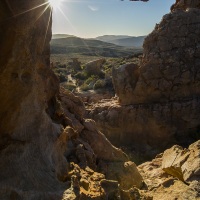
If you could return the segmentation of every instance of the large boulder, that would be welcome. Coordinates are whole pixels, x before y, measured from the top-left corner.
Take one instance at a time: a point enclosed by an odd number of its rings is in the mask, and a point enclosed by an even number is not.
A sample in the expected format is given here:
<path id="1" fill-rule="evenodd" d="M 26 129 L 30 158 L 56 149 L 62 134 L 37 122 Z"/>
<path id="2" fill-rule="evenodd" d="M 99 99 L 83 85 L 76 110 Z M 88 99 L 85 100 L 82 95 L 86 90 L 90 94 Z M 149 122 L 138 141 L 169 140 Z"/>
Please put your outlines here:
<path id="1" fill-rule="evenodd" d="M 85 70 L 88 75 L 101 75 L 102 73 L 102 66 L 105 62 L 105 59 L 103 58 L 98 59 L 93 61 L 91 61 L 85 64 Z"/>
<path id="2" fill-rule="evenodd" d="M 199 22 L 200 16 L 199 1 L 185 0 L 187 1 L 177 1 L 177 5 L 182 2 L 185 2 L 185 8 L 180 6 L 171 13 L 164 15 L 160 23 L 156 25 L 154 30 L 147 36 L 144 42 L 144 53 L 139 67 L 129 64 L 123 65 L 116 69 L 113 69 L 113 84 L 119 99 L 117 103 L 112 101 L 105 103 L 99 103 L 89 108 L 89 116 L 95 120 L 100 130 L 105 130 L 106 136 L 118 145 L 125 144 L 133 147 L 137 146 L 141 147 L 144 146 L 148 149 L 156 148 L 162 150 L 159 148 L 165 148 L 172 144 L 178 144 L 187 145 L 200 137 L 200 99 L 200 36 L 199 38 L 200 31 Z"/>
<path id="3" fill-rule="evenodd" d="M 125 64 L 117 68 L 113 67 L 112 70 L 113 83 L 114 87 L 116 93 L 119 98 L 120 103 L 125 104 L 129 104 L 130 99 L 134 90 L 139 77 L 139 66 L 133 63 L 127 63 L 129 64 Z"/>
<path id="4" fill-rule="evenodd" d="M 145 103 L 158 102 L 179 101 L 200 95 L 200 73 L 199 69 L 200 63 L 200 50 L 199 46 L 200 40 L 199 36 L 200 30 L 198 24 L 200 16 L 200 9 L 195 7 L 196 8 L 190 8 L 186 10 L 179 9 L 162 17 L 161 23 L 157 24 L 153 32 L 146 37 L 144 43 L 144 53 L 139 70 L 139 76 L 138 80 L 134 85 L 133 90 L 129 95 L 128 99 L 124 97 L 119 96 L 120 102 L 123 104 L 132 104 Z M 127 79 L 131 78 L 132 74 L 131 73 L 127 75 Z"/>
<path id="5" fill-rule="evenodd" d="M 138 166 L 139 171 L 143 178 L 145 183 L 145 187 L 139 192 L 149 196 L 155 200 L 182 199 L 200 199 L 200 184 L 199 180 L 200 176 L 199 171 L 199 163 L 200 154 L 199 147 L 200 141 L 198 141 L 193 144 L 187 149 L 184 149 L 180 146 L 174 146 L 163 153 L 156 156 L 156 158 L 151 161 L 142 164 Z M 182 174 L 181 179 L 179 174 Z"/>
<path id="6" fill-rule="evenodd" d="M 169 174 L 173 175 L 173 176 L 178 178 L 183 181 L 188 182 L 195 180 L 199 181 L 200 179 L 200 140 L 198 140 L 198 141 L 191 145 L 190 145 L 188 149 L 184 149 L 180 146 L 176 145 L 169 149 L 164 152 L 163 157 L 162 165 L 162 169 Z"/>

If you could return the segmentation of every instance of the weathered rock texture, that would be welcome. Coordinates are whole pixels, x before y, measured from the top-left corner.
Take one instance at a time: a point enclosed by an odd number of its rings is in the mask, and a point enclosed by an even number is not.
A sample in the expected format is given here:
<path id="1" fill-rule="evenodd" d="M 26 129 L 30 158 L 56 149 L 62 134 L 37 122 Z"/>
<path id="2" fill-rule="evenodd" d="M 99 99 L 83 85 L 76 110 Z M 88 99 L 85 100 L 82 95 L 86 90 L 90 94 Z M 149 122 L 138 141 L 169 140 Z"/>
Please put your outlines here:
<path id="1" fill-rule="evenodd" d="M 89 116 L 95 120 L 100 130 L 104 130 L 107 137 L 112 141 L 125 144 L 137 145 L 143 148 L 145 143 L 151 147 L 164 148 L 170 144 L 183 143 L 190 143 L 191 139 L 196 139 L 200 137 L 199 133 L 200 121 L 200 98 L 200 36 L 200 28 L 199 24 L 200 20 L 200 16 L 199 1 L 185 1 L 177 1 L 172 12 L 164 16 L 160 24 L 157 24 L 153 32 L 146 37 L 144 44 L 144 54 L 139 67 L 131 63 L 113 69 L 113 80 L 115 91 L 119 98 L 119 105 L 112 102 L 106 104 L 102 103 L 97 104 L 89 109 Z M 185 2 L 183 8 L 181 2 Z"/>
<path id="2" fill-rule="evenodd" d="M 0 3 L 0 42 L 1 46 L 0 57 L 0 131 L 0 193 L 1 199 L 23 199 L 27 200 L 48 199 L 105 199 L 106 195 L 110 195 L 110 191 L 105 191 L 101 186 L 100 182 L 108 177 L 112 177 L 123 189 L 124 181 L 131 179 L 129 174 L 133 174 L 137 177 L 141 177 L 135 166 L 131 165 L 124 170 L 128 158 L 121 150 L 114 147 L 106 138 L 102 133 L 97 130 L 94 121 L 83 119 L 85 109 L 81 100 L 70 93 L 61 89 L 59 93 L 59 84 L 57 79 L 50 69 L 50 52 L 49 44 L 51 37 L 51 10 L 49 5 L 44 0 L 20 1 L 2 0 Z M 95 172 L 98 168 L 100 172 L 105 172 L 106 176 L 102 174 Z M 138 187 L 141 185 L 142 177 L 137 182 Z M 129 181 L 129 187 L 136 183 Z"/>
<path id="3" fill-rule="evenodd" d="M 199 183 L 200 176 L 199 171 L 200 167 L 199 162 L 199 155 L 200 157 L 199 147 L 199 141 L 191 145 L 188 150 L 181 147 L 174 146 L 163 153 L 165 154 L 159 154 L 156 158 L 149 162 L 144 163 L 138 166 L 140 172 L 144 179 L 145 185 L 144 190 L 139 192 L 153 198 L 154 200 L 158 200 L 163 199 L 161 200 L 176 199 L 189 199 L 193 200 L 200 199 L 200 181 Z M 187 179 L 187 184 L 185 177 L 183 181 L 183 179 L 177 179 L 177 175 L 180 171 L 178 165 L 182 169 L 183 174 L 190 174 L 191 179 Z M 175 159 L 174 155 L 177 155 L 177 149 L 182 149 L 179 154 Z M 191 158 L 194 161 L 191 164 Z M 172 171 L 177 173 L 171 173 Z M 164 170 L 161 168 L 165 167 Z M 187 154 L 187 157 L 184 155 Z"/>
<path id="4" fill-rule="evenodd" d="M 134 163 L 129 161 L 127 157 L 123 152 L 112 145 L 102 133 L 98 131 L 93 120 L 83 119 L 85 111 L 82 101 L 77 97 L 61 88 L 59 92 L 57 77 L 50 71 L 49 55 L 49 43 L 51 36 L 51 11 L 49 6 L 44 0 L 20 1 L 2 0 L 0 3 L 0 42 L 1 46 L 0 57 L 0 84 L 2 87 L 0 94 L 0 197 L 5 200 L 16 199 L 31 200 L 64 199 L 73 200 L 80 199 L 85 200 L 96 199 L 151 199 L 147 191 L 139 191 L 143 184 L 143 179 Z M 195 193 L 198 186 L 195 181 L 197 177 L 198 173 L 196 173 L 192 180 L 194 195 L 199 196 Z M 186 172 L 189 166 L 186 164 L 184 169 Z M 192 155 L 199 157 L 198 152 Z M 188 162 L 194 157 L 189 157 Z"/>
<path id="5" fill-rule="evenodd" d="M 190 145 L 188 149 L 184 149 L 181 147 L 177 145 L 173 146 L 172 148 L 165 151 L 163 155 L 162 169 L 168 173 L 186 182 L 189 182 L 195 180 L 200 181 L 200 156 L 199 158 L 200 152 L 200 140 Z"/>
<path id="6" fill-rule="evenodd" d="M 167 147 L 173 144 L 178 143 L 183 145 L 187 145 L 199 137 L 199 123 L 200 115 L 199 98 L 186 101 L 177 101 L 166 103 L 142 104 L 138 104 L 125 106 L 121 106 L 116 100 L 104 100 L 92 105 L 87 108 L 88 116 L 96 121 L 97 127 L 104 132 L 104 133 L 115 145 L 120 146 L 122 145 L 136 148 L 147 153 L 151 153 L 150 150 L 155 151 L 163 150 Z"/>
<path id="7" fill-rule="evenodd" d="M 116 93 L 120 98 L 119 100 L 121 104 L 122 103 L 125 101 L 129 101 L 130 95 L 130 94 L 134 92 L 135 87 L 139 77 L 139 66 L 133 63 L 127 63 L 129 64 L 125 64 L 117 68 L 114 67 L 112 70 L 112 77 L 114 88 Z"/>
<path id="8" fill-rule="evenodd" d="M 33 1 L 1 1 L 0 4 L 1 15 L 0 20 L 0 41 L 1 45 L 0 58 L 0 83 L 1 87 L 0 94 L 0 164 L 0 188 L 16 188 L 27 191 L 33 190 L 52 192 L 60 187 L 55 176 L 55 164 L 53 164 L 53 154 L 52 150 L 59 135 L 62 127 L 52 121 L 50 116 L 46 112 L 51 106 L 54 111 L 54 106 L 51 104 L 58 89 L 57 79 L 49 69 L 49 42 L 51 38 L 51 13 L 50 9 L 45 9 L 46 5 L 41 6 L 31 11 L 27 11 L 45 2 L 44 1 L 37 0 Z"/>
<path id="9" fill-rule="evenodd" d="M 200 11 L 198 8 L 189 8 L 185 11 L 180 9 L 164 16 L 160 24 L 157 24 L 153 32 L 145 38 L 144 46 L 144 53 L 139 72 L 139 78 L 134 78 L 135 82 L 134 87 L 130 90 L 129 95 L 124 96 L 117 93 L 121 103 L 126 105 L 131 104 L 135 104 L 157 102 L 165 102 L 190 98 L 200 95 L 199 85 L 200 81 L 199 69 L 200 63 L 200 37 L 199 39 L 200 29 L 199 25 Z M 132 73 L 127 74 L 127 80 L 130 76 L 130 85 L 132 80 Z M 119 88 L 118 90 L 126 90 L 126 88 Z M 118 89 L 119 86 L 115 84 Z M 120 85 L 123 87 L 123 84 Z"/>

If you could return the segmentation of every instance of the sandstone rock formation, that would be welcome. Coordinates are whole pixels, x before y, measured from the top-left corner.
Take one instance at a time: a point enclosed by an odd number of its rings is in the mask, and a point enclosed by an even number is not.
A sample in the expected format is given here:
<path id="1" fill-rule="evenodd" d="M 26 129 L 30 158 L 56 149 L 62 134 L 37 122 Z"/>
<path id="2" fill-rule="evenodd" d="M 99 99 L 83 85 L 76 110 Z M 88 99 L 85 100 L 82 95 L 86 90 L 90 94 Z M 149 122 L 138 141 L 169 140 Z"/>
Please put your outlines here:
<path id="1" fill-rule="evenodd" d="M 155 190 L 139 190 L 143 184 L 143 177 L 148 188 L 154 188 L 148 182 L 149 172 L 143 170 L 147 164 L 139 167 L 140 173 L 134 163 L 129 161 L 125 153 L 111 144 L 107 139 L 97 128 L 94 121 L 89 119 L 84 119 L 85 110 L 82 101 L 69 92 L 59 88 L 59 84 L 57 79 L 50 69 L 49 53 L 49 43 L 51 36 L 51 11 L 48 3 L 44 0 L 21 1 L 1 0 L 0 5 L 0 42 L 1 46 L 0 57 L 0 83 L 2 87 L 0 92 L 0 197 L 4 200 L 18 199 L 33 200 L 66 199 L 70 200 L 111 199 L 150 199 L 154 196 L 158 199 L 171 199 L 169 191 L 181 188 L 181 197 L 198 197 L 198 181 L 199 174 L 195 166 L 191 171 L 195 171 L 194 176 L 190 176 L 190 161 L 195 157 L 194 163 L 198 163 L 199 153 L 199 142 L 190 146 L 190 155 L 182 168 L 186 177 L 189 176 L 189 186 L 180 181 L 168 189 L 167 198 L 161 198 L 164 190 L 156 186 Z M 196 152 L 191 152 L 198 147 Z M 161 166 L 160 162 L 157 167 Z"/>
<path id="2" fill-rule="evenodd" d="M 137 82 L 127 98 L 123 98 L 123 94 L 118 96 L 122 104 L 136 104 L 156 102 L 181 101 L 183 99 L 194 98 L 200 94 L 199 87 L 199 56 L 200 58 L 199 49 L 199 44 L 200 40 L 198 36 L 200 31 L 198 25 L 200 13 L 199 8 L 189 8 L 185 11 L 180 9 L 168 14 L 164 16 L 160 24 L 157 24 L 153 32 L 145 38 L 144 46 L 144 53 L 139 72 L 139 77 Z"/>
<path id="3" fill-rule="evenodd" d="M 119 103 L 129 101 L 130 95 L 134 90 L 139 77 L 139 66 L 133 63 L 129 63 L 118 67 L 118 68 L 113 67 L 112 71 L 112 75 L 113 83 L 116 94 L 120 97 L 119 101 L 121 102 Z"/>
<path id="4" fill-rule="evenodd" d="M 200 199 L 200 189 L 199 180 L 200 176 L 199 171 L 199 158 L 200 154 L 199 149 L 199 145 L 200 141 L 198 141 L 191 145 L 188 149 L 184 149 L 185 152 L 190 152 L 188 159 L 184 159 L 184 152 L 183 155 L 182 159 L 177 159 L 175 165 L 184 166 L 184 172 L 191 172 L 191 176 L 195 171 L 195 174 L 187 183 L 183 180 L 177 179 L 176 174 L 174 177 L 169 171 L 169 173 L 162 169 L 166 162 L 166 159 L 172 160 L 174 159 L 174 154 L 176 154 L 176 149 L 177 148 L 173 147 L 158 155 L 152 161 L 146 162 L 138 166 L 139 171 L 142 176 L 144 181 L 141 190 L 134 186 L 126 188 L 127 185 L 119 188 L 117 181 L 103 179 L 105 178 L 105 176 L 92 170 L 88 168 L 82 170 L 78 165 L 72 164 L 72 170 L 71 172 L 72 176 L 71 187 L 65 191 L 64 196 L 66 199 L 69 198 L 69 194 L 74 197 L 79 194 L 79 198 L 87 199 L 89 197 L 85 195 L 85 191 L 91 191 L 90 194 L 92 198 L 98 197 L 102 197 L 106 199 L 111 199 L 130 200 L 134 199 L 141 200 L 154 200 L 189 199 L 196 200 Z M 132 170 L 136 168 L 129 168 L 134 164 L 131 162 L 127 162 L 124 166 L 127 170 Z M 198 165 L 194 164 L 192 170 L 190 165 L 191 159 Z M 125 184 L 129 184 L 131 180 L 132 175 L 128 181 L 124 182 Z M 166 158 L 166 152 L 171 152 L 171 157 L 168 153 Z M 78 179 L 75 177 L 81 177 L 80 181 L 75 181 Z M 139 176 L 135 183 L 140 183 L 136 182 L 141 178 Z M 78 194 L 77 191 L 81 191 Z"/>
<path id="5" fill-rule="evenodd" d="M 110 100 L 102 100 L 97 103 L 87 107 L 88 116 L 96 121 L 97 126 L 116 146 L 128 146 L 149 155 L 158 153 L 171 145 L 178 143 L 184 145 L 190 144 L 194 140 L 199 137 L 199 120 L 200 116 L 199 101 L 198 99 L 182 102 L 171 102 L 164 104 L 160 103 L 148 104 L 138 104 L 125 106 L 121 106 L 115 98 Z"/>
<path id="6" fill-rule="evenodd" d="M 52 150 L 60 134 L 62 126 L 52 121 L 50 115 L 52 114 L 47 114 L 47 110 L 55 111 L 54 103 L 56 94 L 58 90 L 58 82 L 56 76 L 49 70 L 49 42 L 51 38 L 51 13 L 49 8 L 44 12 L 46 5 L 45 4 L 29 12 L 25 12 L 45 2 L 37 0 L 33 1 L 20 1 L 20 5 L 18 1 L 0 1 L 1 16 L 0 21 L 0 41 L 1 45 L 0 60 L 0 83 L 1 87 L 0 94 L 0 116 L 1 120 L 0 125 L 0 147 L 1 151 L 0 158 L 0 188 L 17 193 L 24 190 L 28 192 L 36 190 L 39 192 L 45 189 L 48 193 L 60 188 L 55 175 L 55 169 L 57 164 L 53 164 L 53 154 Z"/>
<path id="7" fill-rule="evenodd" d="M 134 147 L 153 149 L 163 149 L 177 143 L 185 145 L 189 144 L 199 138 L 200 117 L 199 113 L 200 101 L 200 73 L 199 69 L 200 65 L 200 47 L 199 49 L 200 40 L 199 36 L 200 32 L 199 24 L 200 12 L 198 1 L 189 1 L 185 0 L 184 8 L 179 4 L 184 1 L 177 1 L 175 10 L 164 16 L 159 24 L 157 24 L 153 32 L 146 37 L 144 44 L 144 53 L 139 68 L 133 64 L 127 64 L 113 70 L 113 79 L 114 87 L 119 98 L 119 104 L 114 101 L 99 103 L 90 107 L 88 113 L 89 117 L 95 120 L 99 129 L 104 131 L 107 137 L 116 144 L 128 144 Z"/>
<path id="8" fill-rule="evenodd" d="M 133 199 L 144 200 L 169 200 L 182 199 L 186 200 L 187 199 L 196 200 L 200 199 L 200 185 L 199 178 L 200 180 L 199 167 L 199 155 L 200 157 L 199 146 L 200 140 L 190 146 L 189 149 L 185 149 L 182 153 L 182 159 L 176 159 L 176 166 L 184 166 L 184 171 L 188 174 L 189 171 L 192 178 L 186 182 L 183 180 L 178 179 L 169 172 L 169 173 L 162 169 L 163 166 L 166 166 L 166 159 L 173 160 L 175 156 L 173 156 L 176 152 L 175 147 L 173 147 L 158 155 L 152 161 L 146 162 L 138 166 L 139 171 L 142 176 L 144 181 L 143 186 L 140 190 L 139 188 L 133 187 L 129 189 L 124 189 L 120 190 L 120 196 L 122 200 L 129 200 Z M 184 153 L 185 152 L 189 152 L 189 156 L 185 160 Z M 116 188 L 113 182 L 112 186 L 113 189 L 117 189 Z M 195 164 L 190 165 L 191 163 L 191 158 Z M 167 154 L 166 158 L 166 152 L 170 152 L 173 154 Z M 178 167 L 174 170 L 179 170 Z"/>
<path id="9" fill-rule="evenodd" d="M 177 145 L 173 146 L 172 148 L 165 151 L 163 155 L 162 169 L 173 176 L 178 178 L 183 181 L 188 182 L 195 180 L 200 181 L 200 156 L 199 158 L 200 152 L 200 140 L 190 145 L 188 149 L 184 149 L 181 147 Z"/>
<path id="10" fill-rule="evenodd" d="M 85 70 L 87 74 L 92 75 L 100 75 L 102 73 L 101 68 L 104 63 L 105 63 L 105 59 L 103 57 L 102 59 L 98 59 L 93 61 L 91 61 L 85 64 Z"/>
<path id="11" fill-rule="evenodd" d="M 127 156 L 123 152 L 112 145 L 102 133 L 98 131 L 92 120 L 87 120 L 83 118 L 85 110 L 83 104 L 80 99 L 62 89 L 59 91 L 59 84 L 57 79 L 50 68 L 50 51 L 49 44 L 51 37 L 51 10 L 49 4 L 44 0 L 34 0 L 30 1 L 24 0 L 18 1 L 4 0 L 0 2 L 0 42 L 1 46 L 0 57 L 0 83 L 1 87 L 0 94 L 0 197 L 5 200 L 16 199 L 34 200 L 41 199 L 105 199 L 106 193 L 100 185 L 100 181 L 108 176 L 112 177 L 120 186 L 126 179 L 121 180 L 118 178 L 123 176 L 130 178 L 129 174 L 133 174 L 133 170 L 123 171 L 124 165 L 128 160 Z M 104 176 L 103 174 L 95 172 L 99 168 L 99 172 L 104 171 L 109 175 Z M 139 176 L 135 166 L 131 165 L 130 169 L 134 168 L 134 173 Z M 142 178 L 140 180 L 137 185 L 141 185 Z M 114 169 L 117 165 L 117 171 Z"/>
<path id="12" fill-rule="evenodd" d="M 199 171 L 199 143 L 200 141 L 195 142 L 197 143 L 192 144 L 189 148 L 182 151 L 182 157 L 180 156 L 182 159 L 174 158 L 174 156 L 177 152 L 177 147 L 173 147 L 169 149 L 163 154 L 159 154 L 156 158 L 149 162 L 144 163 L 138 166 L 140 172 L 144 179 L 146 189 L 139 191 L 141 195 L 144 194 L 150 197 L 155 200 L 160 200 L 160 199 L 164 200 L 173 199 L 200 199 L 200 186 L 199 182 L 200 176 Z M 176 166 L 185 166 L 184 169 L 185 172 L 196 172 L 192 179 L 190 179 L 187 183 L 182 180 L 178 179 L 176 175 L 173 177 L 171 171 L 165 172 L 166 170 L 162 170 L 162 166 L 166 166 L 167 159 L 171 160 L 175 159 Z M 174 167 L 173 163 L 171 163 L 171 170 L 174 169 L 179 174 L 179 169 Z M 191 157 L 194 163 L 198 163 L 196 164 L 191 165 L 196 167 L 192 169 L 190 165 L 191 163 Z M 184 158 L 184 152 L 188 152 L 188 158 Z M 169 152 L 173 153 L 170 156 Z"/>

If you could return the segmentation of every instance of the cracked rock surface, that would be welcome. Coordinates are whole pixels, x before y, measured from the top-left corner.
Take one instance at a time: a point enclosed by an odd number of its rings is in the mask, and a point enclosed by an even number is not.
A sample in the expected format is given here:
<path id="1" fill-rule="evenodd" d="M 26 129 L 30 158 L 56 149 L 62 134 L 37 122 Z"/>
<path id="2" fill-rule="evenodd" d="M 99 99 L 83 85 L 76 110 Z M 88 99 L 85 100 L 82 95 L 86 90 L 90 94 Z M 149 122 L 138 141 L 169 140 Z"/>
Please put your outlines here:
<path id="1" fill-rule="evenodd" d="M 104 131 L 107 137 L 116 145 L 127 145 L 148 153 L 152 151 L 152 154 L 163 150 L 173 144 L 180 144 L 186 146 L 192 142 L 200 138 L 200 98 L 200 23 L 200 12 L 199 1 L 192 0 L 184 1 L 180 0 L 175 3 L 171 13 L 164 15 L 160 23 L 156 24 L 155 28 L 146 38 L 143 45 L 144 49 L 139 67 L 133 63 L 127 63 L 117 68 L 113 68 L 112 74 L 115 91 L 118 97 L 118 102 L 115 100 L 102 100 L 95 104 L 89 106 L 87 116 L 95 120 L 99 129 Z"/>
<path id="2" fill-rule="evenodd" d="M 144 42 L 144 52 L 139 71 L 132 77 L 132 73 L 127 73 L 125 81 L 129 82 L 131 86 L 131 89 L 123 86 L 128 84 L 122 81 L 118 85 L 119 80 L 115 82 L 116 76 L 114 75 L 120 72 L 123 73 L 128 70 L 128 66 L 121 66 L 116 73 L 113 74 L 117 94 L 122 105 L 137 104 L 155 102 L 165 102 L 185 99 L 199 96 L 200 92 L 199 86 L 200 82 L 200 37 L 199 39 L 200 29 L 199 25 L 200 17 L 200 8 L 189 8 L 186 10 L 177 10 L 164 16 L 159 24 L 157 24 L 154 30 L 146 38 Z M 123 90 L 124 94 L 117 92 Z M 132 84 L 133 79 L 136 83 Z M 133 73 L 136 69 L 132 69 Z"/>

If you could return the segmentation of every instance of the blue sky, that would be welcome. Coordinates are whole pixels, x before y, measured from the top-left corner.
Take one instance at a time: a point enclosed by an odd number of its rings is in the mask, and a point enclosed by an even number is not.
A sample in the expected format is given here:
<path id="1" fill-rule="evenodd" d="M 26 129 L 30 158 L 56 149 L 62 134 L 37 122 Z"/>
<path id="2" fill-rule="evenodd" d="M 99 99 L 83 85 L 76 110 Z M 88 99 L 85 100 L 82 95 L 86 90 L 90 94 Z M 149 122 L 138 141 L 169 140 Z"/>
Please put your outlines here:
<path id="1" fill-rule="evenodd" d="M 77 36 L 86 38 L 90 38 L 103 35 L 126 35 L 135 36 L 146 35 L 152 31 L 156 23 L 159 23 L 163 15 L 170 11 L 170 7 L 176 0 L 151 0 L 148 2 L 131 2 L 128 0 L 120 1 L 122 0 L 62 0 L 61 5 L 60 3 L 60 9 L 54 8 L 53 13 L 53 33 L 64 33 Z"/>

